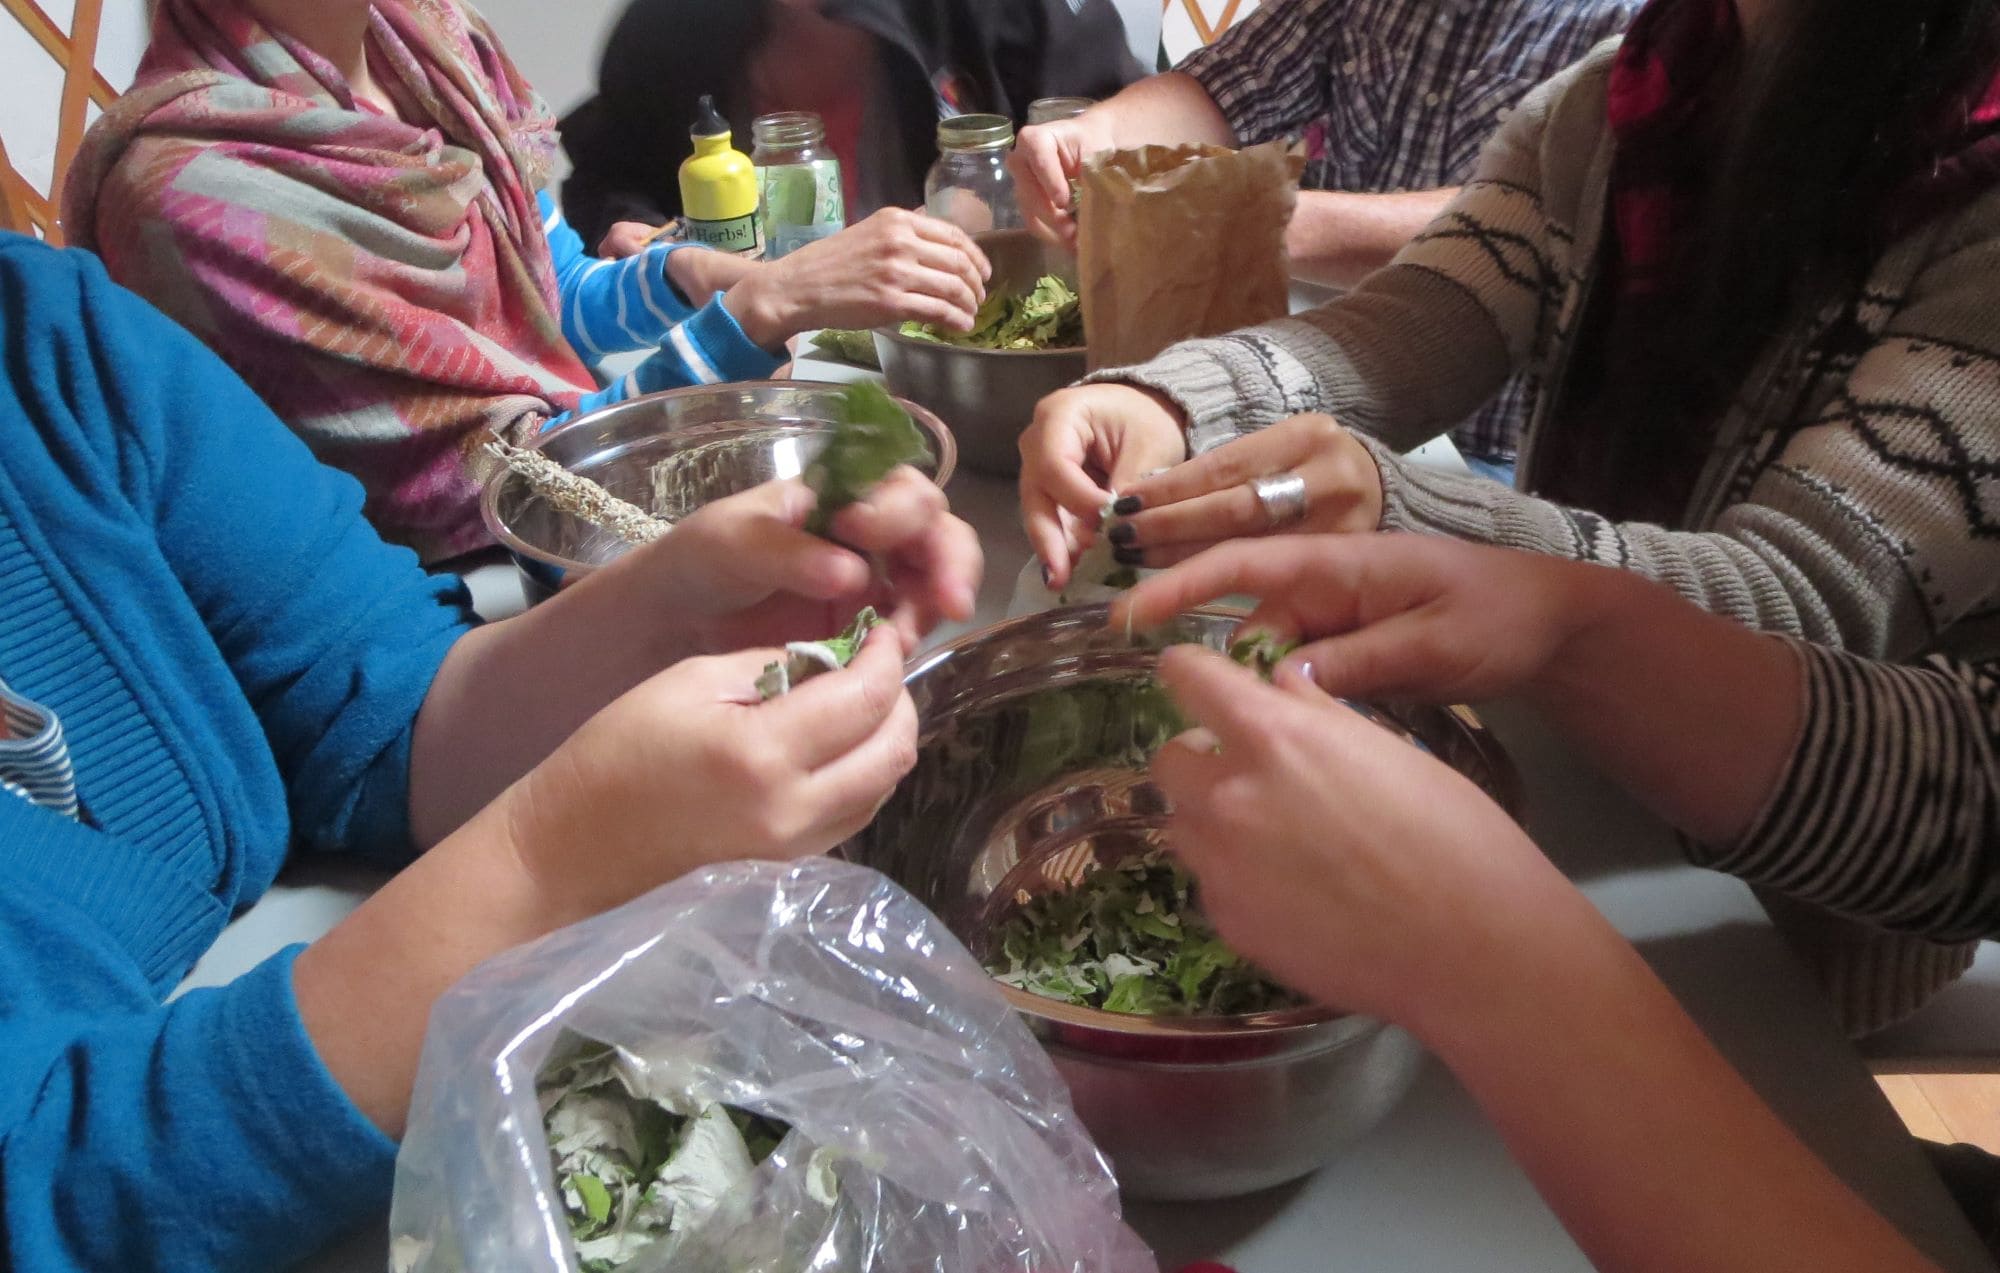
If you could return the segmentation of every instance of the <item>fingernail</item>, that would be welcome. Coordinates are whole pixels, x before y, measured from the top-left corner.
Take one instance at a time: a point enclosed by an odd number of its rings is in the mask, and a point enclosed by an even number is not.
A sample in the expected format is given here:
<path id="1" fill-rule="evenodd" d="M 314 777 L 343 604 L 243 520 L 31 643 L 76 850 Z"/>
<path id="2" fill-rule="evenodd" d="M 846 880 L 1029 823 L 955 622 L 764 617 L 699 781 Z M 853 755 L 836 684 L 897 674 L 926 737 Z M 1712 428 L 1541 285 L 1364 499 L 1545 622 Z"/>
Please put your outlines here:
<path id="1" fill-rule="evenodd" d="M 1044 563 L 1040 568 L 1040 572 L 1043 583 L 1045 587 L 1053 587 L 1051 569 Z"/>
<path id="2" fill-rule="evenodd" d="M 1309 682 L 1317 683 L 1314 665 L 1308 661 L 1297 663 L 1299 673 L 1303 679 Z"/>
<path id="3" fill-rule="evenodd" d="M 1118 564 L 1128 566 L 1139 567 L 1144 565 L 1144 550 L 1136 547 L 1119 546 L 1114 548 L 1113 553 L 1114 561 Z"/>
<path id="4" fill-rule="evenodd" d="M 1142 509 L 1142 499 L 1135 495 L 1127 495 L 1119 498 L 1112 504 L 1112 511 L 1114 515 L 1123 517 L 1135 514 Z"/>
<path id="5" fill-rule="evenodd" d="M 1114 545 L 1123 546 L 1132 546 L 1136 540 L 1136 530 L 1130 523 L 1121 521 L 1112 525 L 1107 532 L 1107 537 Z"/>

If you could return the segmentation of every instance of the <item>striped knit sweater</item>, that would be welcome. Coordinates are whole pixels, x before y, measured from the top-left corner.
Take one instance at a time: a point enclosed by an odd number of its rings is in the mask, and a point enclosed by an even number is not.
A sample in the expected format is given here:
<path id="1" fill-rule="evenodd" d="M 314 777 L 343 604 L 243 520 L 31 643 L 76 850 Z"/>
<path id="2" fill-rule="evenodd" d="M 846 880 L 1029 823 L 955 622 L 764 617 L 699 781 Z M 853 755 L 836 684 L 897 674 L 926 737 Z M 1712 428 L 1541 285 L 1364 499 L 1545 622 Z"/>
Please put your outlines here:
<path id="1" fill-rule="evenodd" d="M 2000 845 L 2000 663 L 1967 664 L 1935 658 L 1913 668 L 1882 663 L 1803 644 L 1805 705 L 1801 735 L 1780 782 L 1748 834 L 1734 846 L 1693 846 L 1695 862 L 1739 876 L 1775 894 L 1773 910 L 1818 953 L 1848 962 L 1872 962 L 1878 975 L 1850 983 L 1850 1015 L 1868 1021 L 1895 1020 L 1920 1006 L 1928 942 L 1967 942 L 2000 936 L 2000 865 L 1991 858 Z M 1777 899 L 1788 899 L 1862 924 L 1877 934 L 1826 932 L 1825 924 Z M 1927 942 L 1897 940 L 1896 935 L 1917 935 Z"/>
<path id="2" fill-rule="evenodd" d="M 1633 569 L 1749 626 L 1894 660 L 1945 647 L 1985 648 L 1977 631 L 2000 611 L 2000 505 L 1991 488 L 2000 464 L 2000 191 L 1904 238 L 1875 263 L 1860 290 L 1808 306 L 1762 354 L 1716 427 L 1716 440 L 1685 513 L 1673 526 L 1620 523 L 1533 497 L 1536 472 L 1546 458 L 1548 404 L 1561 399 L 1567 365 L 1597 274 L 1613 145 L 1606 122 L 1605 83 L 1616 43 L 1608 43 L 1531 96 L 1486 149 L 1476 178 L 1438 221 L 1354 292 L 1316 311 L 1219 338 L 1182 343 L 1144 365 L 1099 374 L 1161 389 L 1185 410 L 1190 449 L 1199 453 L 1301 411 L 1326 410 L 1361 433 L 1376 455 L 1384 483 L 1384 527 L 1439 533 Z M 1452 426 L 1522 367 L 1540 374 L 1550 389 L 1524 441 L 1519 491 L 1411 465 L 1395 455 Z M 1846 967 L 1844 954 L 1830 966 L 1855 1029 L 1882 1024 L 1867 1009 L 1873 971 Z M 1940 984 L 1969 962 L 1970 950 L 1927 946 L 1893 976 Z"/>

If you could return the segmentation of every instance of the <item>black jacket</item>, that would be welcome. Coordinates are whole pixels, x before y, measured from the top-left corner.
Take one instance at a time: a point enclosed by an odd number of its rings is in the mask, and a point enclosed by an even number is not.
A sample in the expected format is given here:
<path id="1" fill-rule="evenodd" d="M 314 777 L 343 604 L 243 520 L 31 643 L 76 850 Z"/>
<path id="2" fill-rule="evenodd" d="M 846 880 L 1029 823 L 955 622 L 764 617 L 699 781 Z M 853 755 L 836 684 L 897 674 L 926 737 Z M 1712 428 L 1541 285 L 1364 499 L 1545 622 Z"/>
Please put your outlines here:
<path id="1" fill-rule="evenodd" d="M 874 205 L 920 206 L 924 175 L 936 156 L 935 128 L 940 115 L 983 111 L 1008 115 L 1020 123 L 1031 100 L 1046 96 L 1107 97 L 1144 74 L 1129 49 L 1113 0 L 822 0 L 824 13 L 871 32 L 881 45 L 882 82 L 871 97 L 864 163 L 873 168 L 873 190 L 857 191 L 849 173 L 850 215 Z M 575 170 L 562 189 L 566 216 L 590 245 L 620 219 L 660 224 L 679 213 L 678 167 L 689 152 L 688 130 L 699 94 L 716 93 L 727 109 L 741 148 L 748 149 L 749 121 L 744 103 L 729 101 L 729 88 L 743 81 L 741 69 L 761 35 L 767 0 L 633 0 L 613 30 L 600 68 L 599 93 L 563 120 L 564 143 Z"/>

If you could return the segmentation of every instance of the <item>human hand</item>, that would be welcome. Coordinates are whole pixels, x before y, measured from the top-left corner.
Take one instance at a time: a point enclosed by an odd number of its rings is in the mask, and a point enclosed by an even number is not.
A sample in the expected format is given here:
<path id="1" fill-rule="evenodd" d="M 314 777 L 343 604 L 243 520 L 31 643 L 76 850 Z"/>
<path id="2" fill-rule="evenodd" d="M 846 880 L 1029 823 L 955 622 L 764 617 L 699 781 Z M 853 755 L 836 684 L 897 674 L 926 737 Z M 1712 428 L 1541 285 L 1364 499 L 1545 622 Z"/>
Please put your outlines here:
<path id="1" fill-rule="evenodd" d="M 746 859 L 788 859 L 825 851 L 861 830 L 916 760 L 917 714 L 901 682 L 904 647 L 894 632 L 883 628 L 871 635 L 848 668 L 816 677 L 768 703 L 761 703 L 754 682 L 776 649 L 684 661 L 640 684 L 594 716 L 538 767 L 502 795 L 508 842 L 552 920 L 565 924 L 618 905 L 666 881 L 713 863 Z"/>
<path id="2" fill-rule="evenodd" d="M 1433 536 L 1409 534 L 1335 535 L 1328 534 L 1237 541 L 1219 546 L 1142 581 L 1112 604 L 1110 624 L 1144 631 L 1196 605 L 1243 594 L 1259 600 L 1242 626 L 1308 642 L 1287 657 L 1332 694 L 1453 703 L 1528 691 L 1563 672 L 1565 653 L 1616 601 L 1616 594 L 1644 584 L 1621 571 Z"/>
<path id="3" fill-rule="evenodd" d="M 1118 490 L 1133 512 L 1123 513 L 1115 537 L 1120 563 L 1156 569 L 1174 564 L 1220 541 L 1279 532 L 1361 532 L 1377 530 L 1382 516 L 1383 490 L 1379 469 L 1366 447 L 1328 415 L 1303 413 L 1237 439 L 1179 465 Z M 1253 480 L 1292 472 L 1305 481 L 1306 510 L 1303 519 L 1275 527 L 1250 484 Z"/>
<path id="4" fill-rule="evenodd" d="M 804 246 L 777 261 L 766 263 L 727 292 L 723 302 L 755 343 L 770 349 L 804 330 L 829 327 L 861 330 L 914 319 L 963 332 L 972 330 L 992 267 L 970 236 L 953 224 L 908 210 L 887 208 L 840 232 Z"/>
<path id="5" fill-rule="evenodd" d="M 1080 177 L 1085 159 L 1094 154 L 1116 148 L 1112 125 L 1106 113 L 1094 109 L 1069 119 L 1029 127 L 1021 130 L 1007 164 L 1013 177 L 1019 206 L 1028 226 L 1051 241 L 1073 248 L 1078 230 L 1071 209 L 1071 183 Z"/>
<path id="6" fill-rule="evenodd" d="M 1551 912 L 1547 901 L 1570 887 L 1504 812 L 1467 779 L 1323 693 L 1294 667 L 1281 669 L 1274 685 L 1212 651 L 1182 645 L 1162 654 L 1159 677 L 1196 729 L 1158 751 L 1151 772 L 1174 810 L 1167 832 L 1170 847 L 1198 878 L 1203 909 L 1232 947 L 1285 983 L 1323 1003 L 1400 1022 L 1424 1035 L 1432 1023 L 1463 1020 L 1471 1010 L 1520 991 L 1509 974 L 1521 926 Z"/>
<path id="7" fill-rule="evenodd" d="M 1032 423 L 1019 440 L 1022 464 L 1019 486 L 1024 524 L 1033 548 L 1043 564 L 1051 587 L 1059 590 L 1067 585 L 1077 556 L 1095 535 L 1104 505 L 1148 473 L 1180 462 L 1186 455 L 1181 412 L 1162 394 L 1127 384 L 1096 384 L 1065 389 L 1040 400 Z"/>
<path id="8" fill-rule="evenodd" d="M 984 563 L 976 532 L 951 513 L 943 492 L 914 468 L 899 468 L 833 519 L 833 543 L 802 529 L 816 499 L 800 482 L 773 482 L 707 505 L 677 524 L 668 534 L 579 582 L 556 599 L 592 626 L 610 622 L 639 633 L 657 633 L 669 646 L 650 655 L 657 667 L 685 653 L 712 653 L 826 637 L 842 629 L 863 605 L 875 605 L 910 647 L 939 623 L 971 616 Z"/>
<path id="9" fill-rule="evenodd" d="M 599 258 L 609 260 L 622 259 L 639 254 L 654 242 L 661 228 L 641 222 L 621 221 L 613 224 L 600 241 L 596 253 Z"/>

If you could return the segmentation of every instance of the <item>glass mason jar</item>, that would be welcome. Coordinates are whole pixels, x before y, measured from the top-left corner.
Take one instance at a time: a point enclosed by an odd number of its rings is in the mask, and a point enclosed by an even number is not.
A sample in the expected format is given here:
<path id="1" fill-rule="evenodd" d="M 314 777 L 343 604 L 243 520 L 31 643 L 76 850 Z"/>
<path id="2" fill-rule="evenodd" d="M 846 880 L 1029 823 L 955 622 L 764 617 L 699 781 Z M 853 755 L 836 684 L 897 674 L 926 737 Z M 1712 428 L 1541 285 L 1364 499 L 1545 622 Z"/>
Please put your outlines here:
<path id="1" fill-rule="evenodd" d="M 1026 123 L 1030 126 L 1055 122 L 1076 117 L 1096 103 L 1092 99 L 1083 97 L 1045 97 L 1031 102 L 1027 114 Z"/>
<path id="2" fill-rule="evenodd" d="M 758 217 L 766 260 L 778 259 L 804 245 L 842 229 L 846 221 L 839 159 L 825 146 L 823 121 L 816 113 L 795 111 L 761 115 L 752 122 L 752 163 L 756 170 L 760 195 Z"/>
<path id="3" fill-rule="evenodd" d="M 925 209 L 930 215 L 953 222 L 969 233 L 1020 226 L 1022 222 L 1006 160 L 1015 136 L 1012 121 L 1001 115 L 975 114 L 946 118 L 939 123 L 936 136 L 940 155 L 927 174 L 925 186 Z"/>

